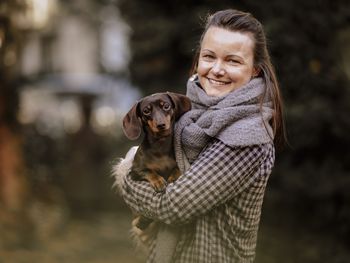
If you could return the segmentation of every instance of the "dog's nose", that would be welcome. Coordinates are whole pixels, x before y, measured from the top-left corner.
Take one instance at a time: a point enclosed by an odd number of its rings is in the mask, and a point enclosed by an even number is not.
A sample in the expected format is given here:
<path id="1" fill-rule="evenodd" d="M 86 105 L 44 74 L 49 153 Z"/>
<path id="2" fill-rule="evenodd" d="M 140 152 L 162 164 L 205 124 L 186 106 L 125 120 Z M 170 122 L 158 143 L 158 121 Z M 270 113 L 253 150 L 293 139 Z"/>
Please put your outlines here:
<path id="1" fill-rule="evenodd" d="M 161 124 L 157 124 L 158 131 L 159 130 L 164 130 L 166 128 L 166 124 L 162 123 Z"/>

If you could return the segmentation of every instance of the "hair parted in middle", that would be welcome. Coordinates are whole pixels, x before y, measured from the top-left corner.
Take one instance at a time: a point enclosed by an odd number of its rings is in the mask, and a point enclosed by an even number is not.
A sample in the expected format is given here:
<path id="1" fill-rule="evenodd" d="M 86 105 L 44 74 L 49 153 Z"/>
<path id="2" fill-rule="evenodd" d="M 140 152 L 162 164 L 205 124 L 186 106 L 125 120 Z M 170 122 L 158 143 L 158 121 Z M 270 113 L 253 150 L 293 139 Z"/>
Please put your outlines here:
<path id="1" fill-rule="evenodd" d="M 249 34 L 252 38 L 254 44 L 253 57 L 254 55 L 253 64 L 258 73 L 258 77 L 262 77 L 265 83 L 266 89 L 261 99 L 261 106 L 266 96 L 271 96 L 273 105 L 274 113 L 271 122 L 274 134 L 274 141 L 278 144 L 283 144 L 286 139 L 284 127 L 283 114 L 283 103 L 278 81 L 276 75 L 275 70 L 271 62 L 270 56 L 267 47 L 267 43 L 265 33 L 262 24 L 254 17 L 249 13 L 248 13 L 233 9 L 228 9 L 219 11 L 207 17 L 204 29 L 199 41 L 199 44 L 195 53 L 191 70 L 191 75 L 195 74 L 197 70 L 201 46 L 204 36 L 210 27 L 218 27 L 229 31 Z"/>

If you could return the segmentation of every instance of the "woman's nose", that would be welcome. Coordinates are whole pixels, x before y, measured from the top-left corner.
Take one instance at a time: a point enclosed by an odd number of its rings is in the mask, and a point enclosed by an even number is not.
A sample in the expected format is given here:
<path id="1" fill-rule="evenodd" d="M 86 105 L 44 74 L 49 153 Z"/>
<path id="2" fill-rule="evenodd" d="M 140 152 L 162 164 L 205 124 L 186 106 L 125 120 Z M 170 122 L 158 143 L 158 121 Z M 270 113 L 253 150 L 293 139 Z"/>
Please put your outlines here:
<path id="1" fill-rule="evenodd" d="M 218 61 L 213 65 L 212 70 L 213 74 L 218 75 L 224 75 L 225 73 L 224 67 L 222 63 L 223 62 Z"/>

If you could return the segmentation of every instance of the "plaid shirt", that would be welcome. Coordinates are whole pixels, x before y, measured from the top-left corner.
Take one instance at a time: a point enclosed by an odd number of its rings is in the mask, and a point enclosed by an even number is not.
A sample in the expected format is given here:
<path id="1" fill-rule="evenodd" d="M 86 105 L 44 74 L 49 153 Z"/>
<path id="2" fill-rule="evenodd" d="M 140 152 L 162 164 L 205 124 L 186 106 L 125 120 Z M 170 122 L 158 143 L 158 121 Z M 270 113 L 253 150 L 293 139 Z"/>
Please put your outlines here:
<path id="1" fill-rule="evenodd" d="M 155 220 L 161 221 L 167 224 L 178 226 L 180 234 L 173 258 L 173 262 L 223 263 L 227 262 L 254 262 L 258 228 L 265 189 L 267 181 L 274 163 L 274 146 L 270 144 L 232 148 L 227 146 L 215 138 L 191 165 L 190 169 L 175 182 L 168 185 L 164 193 L 156 193 L 148 182 L 136 181 L 131 180 L 129 176 L 125 177 L 123 188 L 123 198 L 130 207 L 137 212 Z M 148 262 L 154 262 L 154 254 L 151 246 L 151 251 Z"/>

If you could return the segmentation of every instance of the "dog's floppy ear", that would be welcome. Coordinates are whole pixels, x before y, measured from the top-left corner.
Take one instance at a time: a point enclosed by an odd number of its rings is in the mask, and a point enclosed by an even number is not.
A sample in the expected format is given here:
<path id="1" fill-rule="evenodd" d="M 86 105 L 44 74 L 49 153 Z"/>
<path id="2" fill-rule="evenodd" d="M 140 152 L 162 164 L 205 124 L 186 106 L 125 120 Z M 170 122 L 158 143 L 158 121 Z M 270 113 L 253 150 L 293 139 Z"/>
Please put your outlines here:
<path id="1" fill-rule="evenodd" d="M 141 121 L 138 116 L 138 112 L 137 114 L 139 102 L 137 102 L 130 110 L 125 116 L 123 119 L 123 131 L 127 138 L 131 140 L 135 140 L 139 138 L 141 134 L 142 129 L 142 125 Z"/>
<path id="2" fill-rule="evenodd" d="M 183 114 L 191 109 L 191 100 L 186 96 L 181 94 L 169 92 L 167 92 L 168 97 L 169 96 L 173 103 L 175 107 L 175 120 L 176 120 Z"/>

